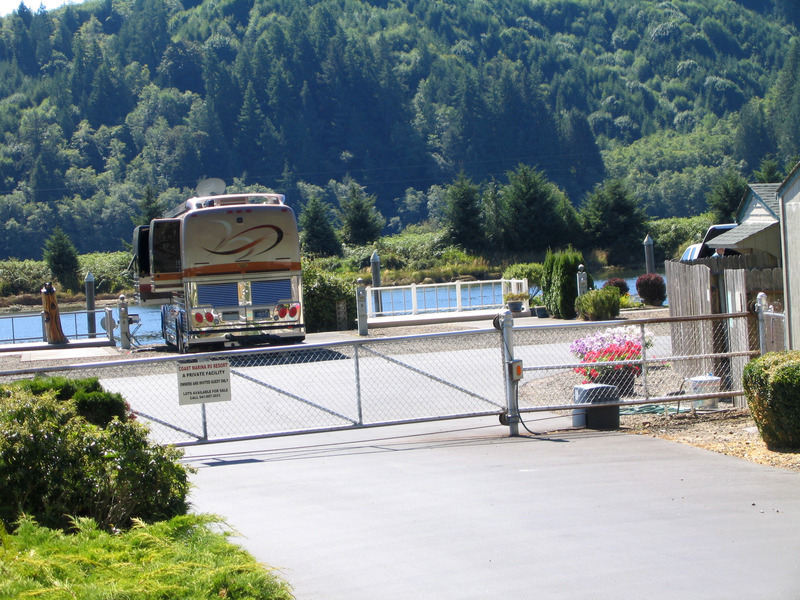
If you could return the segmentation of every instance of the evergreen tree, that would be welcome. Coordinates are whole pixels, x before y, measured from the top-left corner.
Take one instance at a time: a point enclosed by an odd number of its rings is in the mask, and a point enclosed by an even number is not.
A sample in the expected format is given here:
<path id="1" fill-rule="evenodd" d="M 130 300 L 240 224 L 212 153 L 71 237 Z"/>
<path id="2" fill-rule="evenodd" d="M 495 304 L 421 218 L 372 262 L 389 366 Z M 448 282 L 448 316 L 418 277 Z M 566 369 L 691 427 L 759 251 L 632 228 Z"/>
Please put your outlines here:
<path id="1" fill-rule="evenodd" d="M 140 210 L 141 214 L 132 219 L 135 225 L 147 225 L 154 219 L 161 217 L 164 209 L 162 202 L 158 198 L 155 190 L 152 186 L 148 185 L 145 189 L 143 197 L 137 203 Z"/>
<path id="2" fill-rule="evenodd" d="M 585 241 L 586 247 L 606 250 L 609 265 L 633 265 L 641 262 L 641 247 L 645 234 L 646 213 L 641 206 L 639 200 L 621 180 L 614 179 L 597 186 L 589 196 L 580 214 L 586 237 Z"/>
<path id="3" fill-rule="evenodd" d="M 330 256 L 341 256 L 342 248 L 329 218 L 332 210 L 329 205 L 321 201 L 319 197 L 314 194 L 304 206 L 299 218 L 299 223 L 301 231 L 301 242 L 304 253 L 321 257 Z"/>
<path id="4" fill-rule="evenodd" d="M 485 239 L 487 247 L 502 250 L 505 246 L 505 227 L 506 221 L 504 205 L 500 197 L 498 184 L 492 180 L 485 188 L 481 205 Z"/>
<path id="5" fill-rule="evenodd" d="M 58 225 L 46 242 L 43 257 L 55 279 L 61 283 L 66 290 L 77 291 L 80 286 L 78 275 L 79 265 L 77 250 L 68 236 Z"/>
<path id="6" fill-rule="evenodd" d="M 725 223 L 733 221 L 736 211 L 748 188 L 746 180 L 733 169 L 729 169 L 716 184 L 712 188 L 706 197 L 709 210 L 712 211 L 714 223 Z"/>
<path id="7" fill-rule="evenodd" d="M 755 165 L 766 156 L 773 154 L 777 148 L 772 127 L 768 122 L 764 109 L 764 102 L 758 99 L 753 99 L 742 108 L 737 119 L 733 142 L 735 160 L 745 161 L 746 167 L 744 172 L 750 172 L 755 170 Z"/>
<path id="8" fill-rule="evenodd" d="M 784 177 L 777 160 L 773 157 L 767 157 L 762 160 L 759 170 L 754 172 L 754 177 L 758 183 L 779 183 L 783 181 Z"/>
<path id="9" fill-rule="evenodd" d="M 342 222 L 342 228 L 341 232 L 342 238 L 345 243 L 358 246 L 368 244 L 378 239 L 385 223 L 384 217 L 375 209 L 375 197 L 366 195 L 362 187 L 355 182 L 350 182 L 347 189 L 347 198 L 340 198 L 340 218 Z"/>
<path id="10" fill-rule="evenodd" d="M 577 289 L 577 274 L 579 270 L 579 265 L 584 262 L 582 254 L 570 246 L 566 250 L 555 252 L 548 250 L 543 264 L 542 287 L 543 300 L 548 311 L 556 318 L 571 319 L 576 316 L 575 301 L 578 296 Z"/>
<path id="11" fill-rule="evenodd" d="M 446 238 L 451 244 L 459 246 L 466 250 L 480 250 L 484 245 L 485 239 L 480 204 L 480 192 L 479 187 L 471 182 L 463 171 L 461 172 L 455 182 L 447 188 L 445 216 L 446 222 Z"/>
<path id="12" fill-rule="evenodd" d="M 543 172 L 526 165 L 519 165 L 516 170 L 508 173 L 508 184 L 502 188 L 501 192 L 506 220 L 505 228 L 506 238 L 506 249 L 516 252 L 540 252 L 552 247 L 568 243 L 575 232 L 569 228 L 571 206 L 562 191 L 548 179 Z"/>

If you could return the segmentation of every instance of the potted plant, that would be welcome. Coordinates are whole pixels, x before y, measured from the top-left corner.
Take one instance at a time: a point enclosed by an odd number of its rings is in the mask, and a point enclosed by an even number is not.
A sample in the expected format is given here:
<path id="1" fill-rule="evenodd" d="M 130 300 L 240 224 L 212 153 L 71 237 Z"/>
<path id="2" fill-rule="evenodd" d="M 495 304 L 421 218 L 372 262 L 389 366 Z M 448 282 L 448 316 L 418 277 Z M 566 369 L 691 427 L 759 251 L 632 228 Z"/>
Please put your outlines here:
<path id="1" fill-rule="evenodd" d="M 575 367 L 574 371 L 584 377 L 583 383 L 599 383 L 617 386 L 621 396 L 632 396 L 635 377 L 641 374 L 640 360 L 643 346 L 648 349 L 653 343 L 653 333 L 645 331 L 643 341 L 640 329 L 636 326 L 622 326 L 607 329 L 576 340 L 570 345 L 570 352 L 588 366 Z"/>
<path id="2" fill-rule="evenodd" d="M 534 312 L 538 318 L 548 318 L 549 314 L 545 305 L 544 304 L 542 295 L 539 294 L 531 298 L 531 312 L 533 316 Z"/>
<path id="3" fill-rule="evenodd" d="M 509 310 L 513 313 L 516 312 L 522 312 L 523 308 L 523 304 L 530 301 L 530 294 L 526 292 L 514 292 L 512 293 L 508 293 L 503 296 L 504 301 Z"/>

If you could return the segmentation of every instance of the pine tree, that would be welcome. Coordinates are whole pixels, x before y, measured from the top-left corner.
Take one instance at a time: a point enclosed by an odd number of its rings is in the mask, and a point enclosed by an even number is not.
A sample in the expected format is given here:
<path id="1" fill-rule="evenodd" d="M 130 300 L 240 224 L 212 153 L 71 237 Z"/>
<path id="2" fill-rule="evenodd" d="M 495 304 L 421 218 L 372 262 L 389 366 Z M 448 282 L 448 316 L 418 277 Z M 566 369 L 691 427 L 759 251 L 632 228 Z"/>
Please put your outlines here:
<path id="1" fill-rule="evenodd" d="M 581 211 L 581 216 L 588 246 L 606 250 L 609 265 L 633 265 L 641 261 L 641 245 L 645 235 L 646 214 L 640 204 L 639 200 L 623 182 L 615 179 L 610 180 L 599 186 L 590 194 L 585 205 Z"/>
<path id="2" fill-rule="evenodd" d="M 446 236 L 449 242 L 466 250 L 480 250 L 484 245 L 485 239 L 480 204 L 480 188 L 469 180 L 465 173 L 461 172 L 455 182 L 447 188 L 445 216 L 446 220 Z"/>
<path id="3" fill-rule="evenodd" d="M 341 256 L 342 248 L 329 218 L 331 207 L 320 200 L 318 196 L 312 196 L 306 204 L 299 217 L 299 222 L 301 230 L 301 240 L 304 254 L 316 255 L 321 257 L 330 256 Z"/>
<path id="4" fill-rule="evenodd" d="M 57 226 L 50 237 L 46 242 L 43 257 L 55 279 L 61 283 L 65 289 L 74 291 L 78 289 L 80 285 L 78 275 L 79 268 L 78 253 L 71 240 L 63 230 Z"/>
<path id="5" fill-rule="evenodd" d="M 152 186 L 148 185 L 145 189 L 143 197 L 137 203 L 140 210 L 141 214 L 132 219 L 135 225 L 145 225 L 149 224 L 151 220 L 161 217 L 163 212 L 163 206 L 161 202 L 157 197 L 155 190 Z"/>
<path id="6" fill-rule="evenodd" d="M 706 198 L 709 210 L 713 212 L 713 223 L 725 223 L 730 222 L 734 219 L 736 211 L 744 195 L 748 188 L 746 180 L 742 177 L 735 170 L 730 169 L 723 176 L 712 188 Z"/>
<path id="7" fill-rule="evenodd" d="M 375 197 L 366 195 L 361 186 L 354 182 L 350 182 L 347 193 L 347 197 L 340 199 L 340 216 L 342 223 L 341 235 L 345 243 L 358 246 L 368 244 L 378 239 L 385 223 L 384 217 L 375 209 Z"/>

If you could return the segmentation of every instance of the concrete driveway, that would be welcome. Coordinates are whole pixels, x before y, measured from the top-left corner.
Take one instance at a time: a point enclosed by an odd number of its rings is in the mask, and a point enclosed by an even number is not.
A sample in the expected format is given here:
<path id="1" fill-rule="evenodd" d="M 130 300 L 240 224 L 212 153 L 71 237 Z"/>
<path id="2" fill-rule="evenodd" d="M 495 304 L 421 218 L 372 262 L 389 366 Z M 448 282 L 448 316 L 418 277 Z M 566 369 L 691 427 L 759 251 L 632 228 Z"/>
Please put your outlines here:
<path id="1" fill-rule="evenodd" d="M 800 594 L 800 475 L 658 439 L 625 434 L 579 430 L 513 438 L 494 419 L 480 418 L 191 447 L 185 460 L 197 468 L 192 496 L 195 511 L 220 514 L 243 536 L 237 539 L 259 560 L 278 569 L 300 600 L 555 598 L 602 599 L 797 599 Z M 569 425 L 566 418 L 540 422 L 542 429 Z"/>

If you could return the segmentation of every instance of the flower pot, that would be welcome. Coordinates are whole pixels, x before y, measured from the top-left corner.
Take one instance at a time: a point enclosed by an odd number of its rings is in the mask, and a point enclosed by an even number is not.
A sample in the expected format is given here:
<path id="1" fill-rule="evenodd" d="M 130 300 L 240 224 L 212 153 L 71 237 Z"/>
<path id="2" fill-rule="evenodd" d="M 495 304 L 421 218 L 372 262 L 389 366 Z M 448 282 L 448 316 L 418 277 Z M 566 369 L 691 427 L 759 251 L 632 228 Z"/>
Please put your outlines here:
<path id="1" fill-rule="evenodd" d="M 627 368 L 612 370 L 602 374 L 592 381 L 594 383 L 608 385 L 613 385 L 617 387 L 621 397 L 630 397 L 634 395 L 635 372 L 631 369 Z"/>
<path id="2" fill-rule="evenodd" d="M 523 308 L 523 301 L 509 301 L 506 303 L 509 310 L 513 313 L 517 313 L 522 312 Z"/>
<path id="3" fill-rule="evenodd" d="M 536 306 L 535 308 L 536 316 L 539 318 L 547 318 L 550 316 L 549 315 L 545 306 Z"/>

